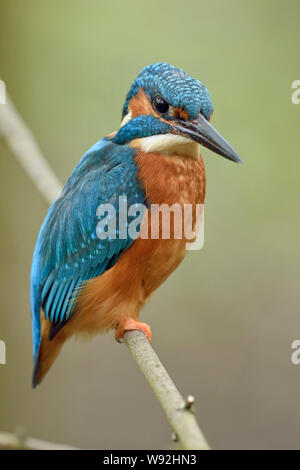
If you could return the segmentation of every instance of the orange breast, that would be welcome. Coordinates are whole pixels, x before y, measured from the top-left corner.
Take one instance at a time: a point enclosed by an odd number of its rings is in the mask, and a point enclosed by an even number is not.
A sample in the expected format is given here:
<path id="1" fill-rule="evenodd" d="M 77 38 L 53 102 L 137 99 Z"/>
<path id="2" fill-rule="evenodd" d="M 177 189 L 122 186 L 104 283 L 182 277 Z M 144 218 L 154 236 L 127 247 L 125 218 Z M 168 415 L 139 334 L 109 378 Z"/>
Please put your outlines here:
<path id="1" fill-rule="evenodd" d="M 196 218 L 196 204 L 204 204 L 206 184 L 204 164 L 202 158 L 198 160 L 184 156 L 166 155 L 146 153 L 139 151 L 136 157 L 136 161 L 139 169 L 138 176 L 145 189 L 148 202 L 152 204 L 166 204 L 170 207 L 176 203 L 181 208 L 183 213 L 184 205 L 190 204 L 193 208 L 191 225 L 195 228 Z M 139 239 L 134 243 L 129 251 L 128 256 L 136 256 L 144 260 L 142 268 L 145 298 L 166 279 L 182 260 L 186 252 L 185 246 L 187 241 L 184 235 L 183 218 L 182 219 L 182 238 L 177 240 L 174 232 L 175 216 L 173 211 L 170 215 L 170 239 L 162 239 L 161 219 L 156 218 L 154 224 L 159 222 L 159 228 L 156 233 L 160 233 L 158 239 L 151 239 L 151 223 L 154 216 L 148 211 L 148 239 Z"/>
<path id="2" fill-rule="evenodd" d="M 161 232 L 161 227 L 159 227 L 159 239 L 145 238 L 139 238 L 124 253 L 113 267 L 98 278 L 91 280 L 84 289 L 78 303 L 76 318 L 76 329 L 91 331 L 116 327 L 121 318 L 125 316 L 131 316 L 137 319 L 140 309 L 152 292 L 169 276 L 182 260 L 186 252 L 186 238 L 176 239 L 171 229 L 170 239 L 162 239 Z M 182 207 L 186 204 L 204 204 L 206 183 L 204 165 L 202 159 L 197 160 L 193 158 L 138 152 L 136 158 L 138 169 L 138 176 L 144 187 L 148 202 L 152 204 L 165 204 L 172 205 L 177 203 Z M 148 235 L 150 235 L 152 216 L 148 210 Z M 173 221 L 171 214 L 171 226 Z"/>
<path id="3" fill-rule="evenodd" d="M 163 155 L 155 153 L 145 153 L 139 150 L 135 159 L 138 166 L 138 176 L 145 189 L 148 200 L 153 204 L 159 204 L 163 203 L 172 204 L 177 202 L 181 204 L 203 204 L 205 199 L 206 181 L 204 164 L 201 157 L 197 160 L 191 157 L 172 155 Z"/>

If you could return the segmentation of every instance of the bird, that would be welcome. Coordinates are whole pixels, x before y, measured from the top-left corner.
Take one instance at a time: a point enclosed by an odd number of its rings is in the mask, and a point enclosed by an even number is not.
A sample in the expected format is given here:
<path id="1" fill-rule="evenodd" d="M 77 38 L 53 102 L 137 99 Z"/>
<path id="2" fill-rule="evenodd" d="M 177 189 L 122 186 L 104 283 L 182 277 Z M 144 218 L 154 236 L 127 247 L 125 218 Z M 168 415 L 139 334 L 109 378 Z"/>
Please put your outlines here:
<path id="1" fill-rule="evenodd" d="M 185 235 L 177 239 L 174 232 L 167 238 L 162 237 L 160 225 L 158 237 L 142 237 L 143 224 L 147 215 L 149 231 L 153 205 L 179 206 L 204 204 L 206 191 L 206 178 L 204 164 L 201 154 L 201 145 L 234 162 L 241 163 L 240 157 L 227 141 L 218 133 L 210 123 L 213 107 L 209 91 L 201 82 L 193 78 L 181 69 L 166 63 L 156 63 L 144 67 L 132 84 L 126 96 L 119 128 L 96 143 L 83 156 L 71 174 L 58 198 L 51 206 L 41 227 L 34 250 L 31 271 L 31 308 L 34 363 L 32 381 L 33 388 L 40 383 L 56 359 L 65 341 L 74 335 L 81 336 L 91 335 L 115 329 L 115 337 L 119 342 L 127 330 L 141 330 L 151 340 L 151 328 L 139 319 L 140 310 L 154 292 L 180 264 L 187 252 Z M 115 234 L 105 235 L 105 227 L 101 224 L 107 216 L 107 211 L 99 214 L 98 208 L 109 203 L 117 215 L 121 215 L 120 198 L 126 198 L 128 206 L 142 208 L 139 213 L 141 222 L 136 225 L 136 236 L 130 235 L 128 231 L 120 237 L 121 226 L 115 225 Z M 124 224 L 127 228 L 135 218 L 127 213 Z M 191 223 L 195 227 L 195 211 Z"/>

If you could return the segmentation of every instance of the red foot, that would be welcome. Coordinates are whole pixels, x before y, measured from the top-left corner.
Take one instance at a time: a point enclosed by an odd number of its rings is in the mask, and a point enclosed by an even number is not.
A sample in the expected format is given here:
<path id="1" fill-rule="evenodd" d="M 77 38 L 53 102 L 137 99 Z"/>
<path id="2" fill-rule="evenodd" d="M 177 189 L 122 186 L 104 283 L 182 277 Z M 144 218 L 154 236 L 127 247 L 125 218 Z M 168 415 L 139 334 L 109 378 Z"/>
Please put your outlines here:
<path id="1" fill-rule="evenodd" d="M 116 338 L 118 342 L 123 336 L 125 332 L 125 331 L 132 330 L 139 330 L 143 332 L 147 338 L 150 343 L 152 335 L 150 327 L 145 323 L 138 321 L 135 320 L 129 317 L 126 317 L 122 320 L 121 320 L 118 326 L 115 334 L 115 338 Z"/>

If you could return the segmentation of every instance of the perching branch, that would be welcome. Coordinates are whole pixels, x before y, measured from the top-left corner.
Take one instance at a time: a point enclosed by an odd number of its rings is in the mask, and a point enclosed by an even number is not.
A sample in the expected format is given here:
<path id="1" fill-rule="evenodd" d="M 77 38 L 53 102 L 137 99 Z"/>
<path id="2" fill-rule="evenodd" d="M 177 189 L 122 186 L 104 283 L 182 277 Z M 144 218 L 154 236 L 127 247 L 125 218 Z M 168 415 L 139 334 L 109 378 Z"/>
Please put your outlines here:
<path id="1" fill-rule="evenodd" d="M 124 336 L 124 340 L 134 359 L 146 378 L 165 413 L 169 423 L 175 435 L 183 449 L 193 449 L 208 450 L 209 447 L 196 421 L 192 408 L 192 397 L 188 397 L 185 402 L 143 333 L 139 331 L 127 331 Z M 27 127 L 8 97 L 5 105 L 0 105 L 0 136 L 8 146 L 12 153 L 22 166 L 48 204 L 52 203 L 60 193 L 62 187 L 40 150 L 31 132 Z M 41 445 L 49 444 L 27 438 L 26 444 L 36 448 L 33 444 L 40 442 Z M 0 443 L 4 435 L 0 435 Z"/>
<path id="2" fill-rule="evenodd" d="M 191 396 L 184 400 L 144 334 L 140 331 L 127 331 L 124 335 L 124 342 L 128 347 L 134 359 L 147 380 L 164 411 L 168 421 L 174 433 L 183 449 L 193 449 L 208 450 L 209 446 L 196 421 L 192 407 L 194 400 Z"/>

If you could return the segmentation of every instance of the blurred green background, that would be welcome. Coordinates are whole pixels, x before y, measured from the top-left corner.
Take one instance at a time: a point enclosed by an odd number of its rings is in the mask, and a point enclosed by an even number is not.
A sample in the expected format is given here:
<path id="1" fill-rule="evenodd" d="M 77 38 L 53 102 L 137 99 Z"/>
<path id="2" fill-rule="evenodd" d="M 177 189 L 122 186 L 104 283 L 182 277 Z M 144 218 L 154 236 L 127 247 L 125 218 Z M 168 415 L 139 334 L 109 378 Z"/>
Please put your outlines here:
<path id="1" fill-rule="evenodd" d="M 190 252 L 181 266 L 157 292 L 142 313 L 142 319 L 152 325 L 154 346 L 182 393 L 195 395 L 197 417 L 208 440 L 214 448 L 300 448 L 300 366 L 291 365 L 291 342 L 300 337 L 299 294 L 299 139 L 300 107 L 291 103 L 291 81 L 300 79 L 299 26 L 300 4 L 298 0 L 277 1 L 273 0 L 158 1 L 34 0 L 0 0 L 0 75 L 17 107 L 36 137 L 51 166 L 62 181 L 66 179 L 84 151 L 106 134 L 118 127 L 125 94 L 141 68 L 150 63 L 164 61 L 180 67 L 206 84 L 211 94 L 215 108 L 213 124 L 230 142 L 245 161 L 244 165 L 235 165 L 204 150 L 208 184 L 205 218 L 205 245 L 202 251 Z M 171 434 L 162 412 L 125 346 L 116 344 L 111 333 L 83 344 L 75 341 L 67 344 L 44 382 L 34 391 L 30 388 L 32 356 L 29 298 L 29 271 L 36 237 L 47 208 L 34 187 L 5 146 L 0 142 L 1 261 L 0 265 L 1 295 L 0 338 L 7 343 L 7 365 L 0 365 L 0 430 L 13 431 L 17 424 L 23 424 L 30 434 L 44 439 L 90 448 L 169 448 Z"/>

